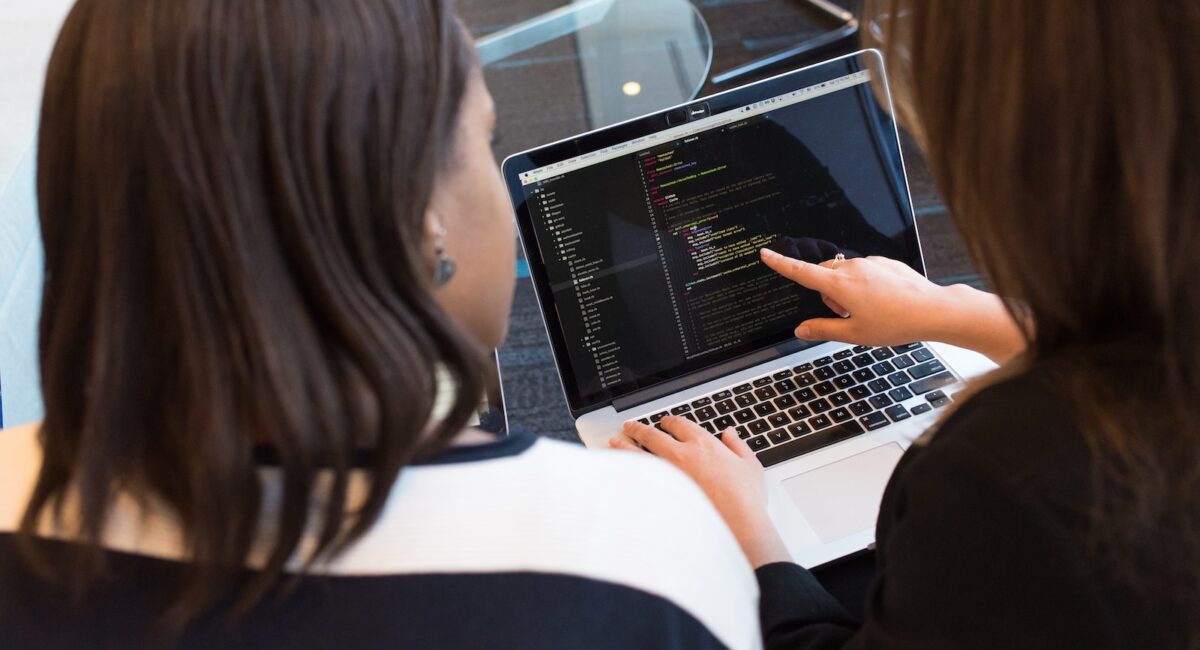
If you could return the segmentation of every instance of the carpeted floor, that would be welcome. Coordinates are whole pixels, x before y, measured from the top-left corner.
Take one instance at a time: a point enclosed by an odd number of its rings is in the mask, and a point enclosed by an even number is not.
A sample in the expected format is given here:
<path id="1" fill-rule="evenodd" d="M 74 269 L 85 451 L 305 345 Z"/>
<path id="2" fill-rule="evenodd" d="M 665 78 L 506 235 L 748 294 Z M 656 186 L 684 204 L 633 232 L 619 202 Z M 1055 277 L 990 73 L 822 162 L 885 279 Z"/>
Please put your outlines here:
<path id="1" fill-rule="evenodd" d="M 497 104 L 499 123 L 495 147 L 497 158 L 590 129 L 583 105 L 578 67 L 571 54 L 573 40 L 567 37 L 520 54 L 486 69 L 486 78 Z M 511 428 L 559 439 L 577 441 L 572 420 L 566 406 L 529 278 L 518 279 L 508 339 L 499 353 Z M 711 29 L 714 47 L 712 71 L 717 73 L 768 54 L 822 30 L 821 22 L 800 3 L 790 0 L 693 0 Z M 905 155 L 929 275 L 936 281 L 980 283 L 936 193 L 927 167 L 910 141 L 905 143 Z M 459 0 L 459 12 L 474 35 L 478 37 L 564 4 L 566 0 Z M 719 90 L 707 84 L 700 95 Z M 845 3 L 855 10 L 858 3 Z"/>

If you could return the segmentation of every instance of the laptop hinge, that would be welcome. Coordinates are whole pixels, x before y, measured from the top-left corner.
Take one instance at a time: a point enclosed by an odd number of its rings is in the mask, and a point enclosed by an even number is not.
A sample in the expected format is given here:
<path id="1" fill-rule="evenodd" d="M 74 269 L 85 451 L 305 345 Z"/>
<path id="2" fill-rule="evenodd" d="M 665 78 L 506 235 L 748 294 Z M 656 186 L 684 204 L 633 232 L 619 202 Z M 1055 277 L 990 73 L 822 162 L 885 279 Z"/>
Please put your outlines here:
<path id="1" fill-rule="evenodd" d="M 683 377 L 646 388 L 612 400 L 613 408 L 619 412 L 630 409 L 660 398 L 756 365 L 791 354 L 807 347 L 797 339 L 775 346 L 759 350 L 724 363 L 691 373 Z"/>

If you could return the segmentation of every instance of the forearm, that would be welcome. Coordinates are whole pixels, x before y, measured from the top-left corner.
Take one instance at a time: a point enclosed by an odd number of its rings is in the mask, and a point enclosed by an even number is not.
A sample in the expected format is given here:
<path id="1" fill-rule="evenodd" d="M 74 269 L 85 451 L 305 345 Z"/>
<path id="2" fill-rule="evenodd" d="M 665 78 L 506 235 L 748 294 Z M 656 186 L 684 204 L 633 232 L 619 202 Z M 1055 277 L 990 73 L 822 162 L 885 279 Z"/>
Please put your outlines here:
<path id="1" fill-rule="evenodd" d="M 979 352 L 999 364 L 1010 360 L 1025 349 L 1026 344 L 1019 328 L 998 296 L 962 284 L 943 288 L 944 307 L 939 314 L 935 314 L 930 339 Z"/>

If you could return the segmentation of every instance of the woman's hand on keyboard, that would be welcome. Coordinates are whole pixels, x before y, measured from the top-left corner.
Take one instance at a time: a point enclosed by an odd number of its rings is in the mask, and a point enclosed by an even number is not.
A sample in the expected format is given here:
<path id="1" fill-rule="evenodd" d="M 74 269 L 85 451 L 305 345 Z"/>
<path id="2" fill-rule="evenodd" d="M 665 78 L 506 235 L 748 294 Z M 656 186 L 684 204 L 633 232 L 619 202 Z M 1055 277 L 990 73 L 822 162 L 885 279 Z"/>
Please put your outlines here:
<path id="1" fill-rule="evenodd" d="M 814 264 L 787 257 L 765 248 L 760 252 L 763 262 L 778 273 L 807 288 L 819 292 L 825 302 L 843 318 L 815 318 L 800 323 L 795 332 L 797 337 L 810 340 L 832 340 L 871 346 L 887 346 L 927 340 L 939 341 L 978 351 L 1001 363 L 1024 349 L 1025 344 L 1019 330 L 998 297 L 963 285 L 945 287 L 936 285 L 904 263 L 883 257 L 854 258 L 834 263 L 830 261 Z"/>
<path id="2" fill-rule="evenodd" d="M 626 422 L 622 436 L 614 437 L 610 444 L 615 448 L 639 452 L 646 450 L 669 462 L 687 474 L 701 487 L 733 532 L 747 557 L 755 568 L 775 562 L 792 560 L 767 513 L 767 491 L 763 468 L 755 455 L 733 429 L 726 429 L 718 438 L 685 417 L 666 416 L 660 423 L 666 431 L 634 421 Z"/>

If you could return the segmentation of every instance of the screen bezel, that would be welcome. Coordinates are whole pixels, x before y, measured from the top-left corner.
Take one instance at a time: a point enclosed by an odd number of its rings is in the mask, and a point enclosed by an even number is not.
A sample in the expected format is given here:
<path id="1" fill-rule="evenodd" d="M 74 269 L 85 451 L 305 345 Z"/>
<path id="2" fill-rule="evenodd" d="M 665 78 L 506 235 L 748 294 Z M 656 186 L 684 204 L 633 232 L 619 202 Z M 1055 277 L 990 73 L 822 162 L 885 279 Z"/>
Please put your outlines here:
<path id="1" fill-rule="evenodd" d="M 799 89 L 838 78 L 850 72 L 869 70 L 878 75 L 887 99 L 883 109 L 891 116 L 894 112 L 887 85 L 882 56 L 878 50 L 867 49 L 786 73 L 731 90 L 701 98 L 654 113 L 509 156 L 502 164 L 502 171 L 515 213 L 518 230 L 537 298 L 569 409 L 574 417 L 608 406 L 614 400 L 663 383 L 677 381 L 688 373 L 698 373 L 705 368 L 691 369 L 678 376 L 643 385 L 637 384 L 616 393 L 611 391 L 591 400 L 584 400 L 576 383 L 563 328 L 558 316 L 545 265 L 537 247 L 532 216 L 519 175 L 549 165 L 678 126 L 680 113 L 701 103 L 707 104 L 707 118 Z M 891 118 L 893 143 L 900 165 L 898 182 L 903 186 L 904 198 L 898 202 L 902 217 L 908 226 L 909 250 L 917 252 L 914 259 L 904 261 L 924 275 L 925 270 L 898 133 L 895 120 Z M 779 340 L 717 360 L 705 367 L 719 366 L 796 339 L 785 333 Z M 864 64 L 863 57 L 871 57 L 872 61 Z"/>

